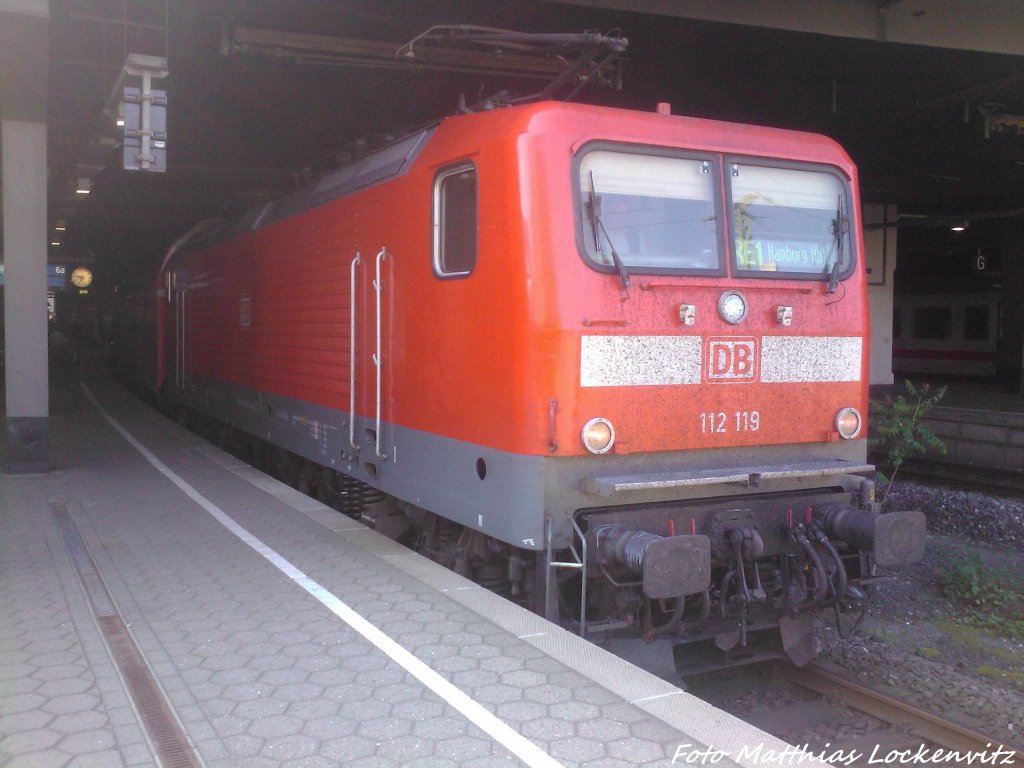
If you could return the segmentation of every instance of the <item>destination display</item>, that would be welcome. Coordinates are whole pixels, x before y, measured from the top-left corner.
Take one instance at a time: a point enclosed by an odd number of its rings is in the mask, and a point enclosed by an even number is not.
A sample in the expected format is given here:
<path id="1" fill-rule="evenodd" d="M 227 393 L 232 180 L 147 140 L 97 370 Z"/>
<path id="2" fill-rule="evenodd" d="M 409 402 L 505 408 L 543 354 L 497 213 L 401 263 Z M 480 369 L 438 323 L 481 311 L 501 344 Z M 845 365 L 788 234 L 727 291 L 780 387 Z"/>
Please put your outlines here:
<path id="1" fill-rule="evenodd" d="M 835 241 L 788 241 L 764 239 L 736 239 L 736 255 L 738 263 L 742 269 L 766 271 L 801 272 L 821 274 L 831 267 L 836 256 Z"/>

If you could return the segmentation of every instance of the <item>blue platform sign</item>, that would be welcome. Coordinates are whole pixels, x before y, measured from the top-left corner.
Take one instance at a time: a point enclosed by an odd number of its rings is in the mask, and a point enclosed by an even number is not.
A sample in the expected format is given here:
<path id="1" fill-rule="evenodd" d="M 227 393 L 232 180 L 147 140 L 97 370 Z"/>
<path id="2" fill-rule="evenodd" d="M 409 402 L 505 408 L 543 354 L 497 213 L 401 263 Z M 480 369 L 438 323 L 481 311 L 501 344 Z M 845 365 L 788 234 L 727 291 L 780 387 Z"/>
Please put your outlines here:
<path id="1" fill-rule="evenodd" d="M 64 288 L 66 285 L 66 274 L 67 270 L 65 265 L 53 264 L 47 264 L 47 288 Z M 0 263 L 0 286 L 4 285 L 4 264 Z"/>

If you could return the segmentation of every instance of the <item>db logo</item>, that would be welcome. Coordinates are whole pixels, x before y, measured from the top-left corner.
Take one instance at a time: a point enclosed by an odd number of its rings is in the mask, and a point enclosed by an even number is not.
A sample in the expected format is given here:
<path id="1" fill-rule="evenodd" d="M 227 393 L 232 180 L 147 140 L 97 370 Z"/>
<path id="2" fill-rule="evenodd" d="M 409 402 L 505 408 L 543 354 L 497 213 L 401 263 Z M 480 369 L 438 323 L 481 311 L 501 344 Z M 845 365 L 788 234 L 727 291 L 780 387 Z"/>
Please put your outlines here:
<path id="1" fill-rule="evenodd" d="M 712 382 L 733 382 L 756 381 L 759 373 L 759 354 L 758 339 L 751 337 L 708 337 L 705 346 L 705 380 Z"/>

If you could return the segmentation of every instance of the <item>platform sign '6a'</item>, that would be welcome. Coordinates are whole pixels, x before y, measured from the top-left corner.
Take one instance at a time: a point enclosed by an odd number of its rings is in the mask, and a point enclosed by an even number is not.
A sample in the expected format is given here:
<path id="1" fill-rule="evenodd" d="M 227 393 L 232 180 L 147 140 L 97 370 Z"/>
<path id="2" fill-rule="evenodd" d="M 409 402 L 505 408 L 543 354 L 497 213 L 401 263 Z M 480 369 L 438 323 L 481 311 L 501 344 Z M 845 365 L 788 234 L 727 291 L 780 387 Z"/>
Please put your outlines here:
<path id="1" fill-rule="evenodd" d="M 730 383 L 754 381 L 758 380 L 760 356 L 758 339 L 751 337 L 709 337 L 705 342 L 704 365 L 705 380 L 709 382 Z"/>

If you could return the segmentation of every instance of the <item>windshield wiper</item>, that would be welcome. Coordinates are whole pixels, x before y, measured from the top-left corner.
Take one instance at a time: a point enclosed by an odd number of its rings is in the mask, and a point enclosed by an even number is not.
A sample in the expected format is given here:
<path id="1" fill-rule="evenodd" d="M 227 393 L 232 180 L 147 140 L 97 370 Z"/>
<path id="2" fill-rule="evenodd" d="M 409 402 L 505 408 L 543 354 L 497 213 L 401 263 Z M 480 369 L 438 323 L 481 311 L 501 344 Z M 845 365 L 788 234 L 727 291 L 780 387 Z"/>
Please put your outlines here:
<path id="1" fill-rule="evenodd" d="M 837 288 L 843 259 L 845 238 L 849 228 L 849 221 L 845 214 L 843 195 L 838 196 L 836 216 L 832 222 L 831 227 L 835 240 L 835 259 L 828 271 L 828 282 L 826 290 L 826 294 L 834 294 Z"/>
<path id="2" fill-rule="evenodd" d="M 609 246 L 611 258 L 619 276 L 620 283 L 624 291 L 630 288 L 630 277 L 609 236 L 601 218 L 600 210 L 601 202 L 600 197 L 596 192 L 596 187 L 594 180 L 593 171 L 590 171 L 591 187 L 588 203 L 592 217 L 594 241 L 598 252 L 603 253 L 600 237 L 602 233 Z"/>

